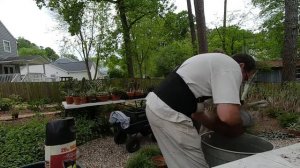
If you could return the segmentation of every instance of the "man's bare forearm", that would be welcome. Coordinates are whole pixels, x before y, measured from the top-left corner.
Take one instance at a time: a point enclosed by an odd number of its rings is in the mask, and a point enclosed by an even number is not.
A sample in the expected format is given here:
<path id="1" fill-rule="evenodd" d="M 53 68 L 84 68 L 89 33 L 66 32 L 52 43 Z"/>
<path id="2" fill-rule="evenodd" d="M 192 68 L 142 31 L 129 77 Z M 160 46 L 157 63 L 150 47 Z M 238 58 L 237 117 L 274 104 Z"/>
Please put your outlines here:
<path id="1" fill-rule="evenodd" d="M 244 133 L 244 129 L 242 125 L 242 123 L 234 125 L 229 125 L 223 122 L 217 117 L 212 117 L 214 118 L 209 117 L 204 113 L 193 113 L 192 116 L 193 119 L 200 122 L 203 125 L 209 129 L 214 131 L 223 135 L 230 136 L 232 137 L 237 136 L 243 133 Z"/>

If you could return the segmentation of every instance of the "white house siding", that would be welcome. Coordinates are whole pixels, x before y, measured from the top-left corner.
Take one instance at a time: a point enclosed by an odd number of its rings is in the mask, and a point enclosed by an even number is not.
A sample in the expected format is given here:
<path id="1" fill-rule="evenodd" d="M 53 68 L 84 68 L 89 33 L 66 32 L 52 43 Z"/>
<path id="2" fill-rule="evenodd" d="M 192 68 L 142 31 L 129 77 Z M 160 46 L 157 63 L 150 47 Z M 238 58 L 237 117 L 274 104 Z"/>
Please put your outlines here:
<path id="1" fill-rule="evenodd" d="M 88 78 L 88 76 L 87 71 L 73 72 L 68 72 L 61 69 L 57 67 L 50 64 L 45 64 L 45 73 L 46 77 L 51 78 L 55 78 L 57 82 L 58 81 L 60 80 L 60 77 L 72 77 L 75 79 L 81 80 L 84 76 L 87 80 Z M 43 73 L 43 66 L 41 65 L 30 65 L 29 68 L 29 73 Z M 27 74 L 27 67 L 25 66 L 21 66 L 21 75 L 23 75 Z M 94 77 L 95 71 L 94 65 L 93 67 L 92 65 L 91 70 L 92 77 Z M 101 78 L 101 74 L 100 76 L 98 72 L 97 77 L 97 78 Z"/>
<path id="2" fill-rule="evenodd" d="M 88 76 L 87 71 L 83 71 L 79 72 L 70 72 L 69 76 L 73 76 L 72 77 L 77 79 L 80 80 L 84 77 L 87 79 L 88 79 Z M 94 67 L 96 66 L 92 65 L 91 70 L 90 70 L 92 78 L 94 78 L 95 73 L 95 69 Z M 101 75 L 100 76 L 98 71 L 96 79 L 98 78 L 102 79 L 100 78 L 103 78 Z"/>

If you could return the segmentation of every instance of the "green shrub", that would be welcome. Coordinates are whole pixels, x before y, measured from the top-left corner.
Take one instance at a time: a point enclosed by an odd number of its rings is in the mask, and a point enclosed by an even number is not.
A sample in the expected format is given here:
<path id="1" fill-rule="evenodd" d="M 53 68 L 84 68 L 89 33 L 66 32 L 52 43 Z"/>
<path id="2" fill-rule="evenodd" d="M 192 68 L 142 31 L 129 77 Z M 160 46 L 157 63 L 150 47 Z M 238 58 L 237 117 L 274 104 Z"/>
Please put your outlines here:
<path id="1" fill-rule="evenodd" d="M 297 123 L 298 119 L 299 119 L 299 115 L 295 113 L 283 113 L 282 115 L 278 116 L 278 120 L 279 120 L 281 126 L 283 127 L 287 127 L 291 125 L 292 124 Z"/>
<path id="2" fill-rule="evenodd" d="M 16 103 L 19 103 L 23 101 L 23 98 L 19 95 L 13 94 L 9 96 L 10 99 Z"/>
<path id="3" fill-rule="evenodd" d="M 44 99 L 38 99 L 36 100 L 32 100 L 28 102 L 28 109 L 33 111 L 37 113 L 40 112 L 41 112 L 41 111 L 45 106 Z"/>
<path id="4" fill-rule="evenodd" d="M 300 116 L 297 121 L 297 122 L 289 124 L 288 128 L 292 130 L 299 131 L 300 131 Z M 0 141 L 0 143 L 1 143 L 1 142 Z"/>
<path id="5" fill-rule="evenodd" d="M 266 114 L 270 117 L 272 118 L 276 118 L 283 114 L 284 113 L 283 110 L 279 109 L 280 108 L 271 107 L 269 108 L 268 108 L 263 112 Z"/>
<path id="6" fill-rule="evenodd" d="M 0 124 L 0 168 L 10 168 L 19 167 L 28 164 L 44 160 L 44 156 L 45 152 L 44 150 L 45 130 L 46 124 L 48 121 L 46 118 L 36 117 L 28 121 L 21 124 L 14 125 L 8 124 Z M 76 136 L 77 146 L 91 140 L 97 138 L 101 136 L 104 130 L 109 129 L 107 124 L 104 118 L 100 118 L 96 120 L 87 119 L 86 116 L 79 116 L 75 118 L 76 130 Z"/>
<path id="7" fill-rule="evenodd" d="M 96 125 L 95 129 L 94 127 L 93 130 L 94 133 L 97 137 L 101 136 L 112 135 L 111 124 L 109 123 L 109 119 L 107 115 L 106 116 L 104 111 L 103 113 L 102 113 L 95 119 Z"/>
<path id="8" fill-rule="evenodd" d="M 88 120 L 86 116 L 80 116 L 82 117 L 77 117 L 75 118 L 76 130 L 76 141 L 77 145 L 80 145 L 88 141 L 92 140 L 94 136 L 93 133 L 92 129 L 96 126 L 96 122 L 93 120 Z"/>
<path id="9" fill-rule="evenodd" d="M 76 141 L 77 145 L 80 145 L 92 140 L 103 136 L 110 135 L 112 134 L 110 123 L 108 122 L 108 118 L 104 115 L 97 116 L 95 119 L 88 119 L 90 118 L 86 115 L 77 115 L 75 119 L 76 129 Z"/>
<path id="10" fill-rule="evenodd" d="M 156 146 L 150 146 L 143 148 L 139 150 L 136 154 L 131 157 L 126 164 L 125 168 L 155 168 L 155 166 L 151 159 L 152 157 L 157 155 L 161 155 L 161 153 L 158 147 Z"/>
<path id="11" fill-rule="evenodd" d="M 14 104 L 13 100 L 12 100 L 8 98 L 0 98 L 0 110 L 3 111 L 9 111 L 13 104 Z"/>
<path id="12" fill-rule="evenodd" d="M 44 119 L 38 118 L 40 119 L 34 119 L 30 121 L 25 124 L 10 126 L 12 125 L 3 125 L 5 124 L 0 125 L 0 168 L 7 168 L 20 167 L 20 166 L 32 163 L 39 161 L 44 160 L 44 147 L 45 129 L 45 125 L 47 121 Z"/>

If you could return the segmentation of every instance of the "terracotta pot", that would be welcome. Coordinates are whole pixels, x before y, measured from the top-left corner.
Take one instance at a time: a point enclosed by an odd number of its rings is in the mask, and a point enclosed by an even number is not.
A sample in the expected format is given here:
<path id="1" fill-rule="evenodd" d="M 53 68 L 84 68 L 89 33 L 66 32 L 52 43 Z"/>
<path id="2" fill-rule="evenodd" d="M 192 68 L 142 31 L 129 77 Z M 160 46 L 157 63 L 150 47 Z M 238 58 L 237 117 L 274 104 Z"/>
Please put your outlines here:
<path id="1" fill-rule="evenodd" d="M 85 95 L 84 97 L 80 97 L 80 103 L 82 104 L 87 103 L 87 97 Z"/>
<path id="2" fill-rule="evenodd" d="M 108 101 L 109 99 L 109 95 L 99 95 L 101 96 L 96 96 L 97 101 L 100 102 Z"/>
<path id="3" fill-rule="evenodd" d="M 162 155 L 159 155 L 152 157 L 152 162 L 154 163 L 155 167 L 160 168 L 167 168 L 167 166 L 164 159 Z"/>
<path id="4" fill-rule="evenodd" d="M 74 101 L 72 96 L 65 96 L 66 103 L 69 104 L 73 104 Z"/>
<path id="5" fill-rule="evenodd" d="M 87 96 L 87 101 L 88 103 L 92 103 L 97 102 L 96 97 L 97 96 Z"/>
<path id="6" fill-rule="evenodd" d="M 111 100 L 120 100 L 120 96 L 118 95 L 116 95 L 112 94 L 111 96 Z"/>
<path id="7" fill-rule="evenodd" d="M 127 95 L 129 99 L 133 99 L 135 94 L 134 92 L 127 92 Z"/>
<path id="8" fill-rule="evenodd" d="M 141 98 L 145 97 L 145 94 L 143 92 L 137 91 L 135 93 L 135 98 Z"/>
<path id="9" fill-rule="evenodd" d="M 74 103 L 76 105 L 80 105 L 81 101 L 81 99 L 78 95 L 78 97 L 73 97 Z"/>

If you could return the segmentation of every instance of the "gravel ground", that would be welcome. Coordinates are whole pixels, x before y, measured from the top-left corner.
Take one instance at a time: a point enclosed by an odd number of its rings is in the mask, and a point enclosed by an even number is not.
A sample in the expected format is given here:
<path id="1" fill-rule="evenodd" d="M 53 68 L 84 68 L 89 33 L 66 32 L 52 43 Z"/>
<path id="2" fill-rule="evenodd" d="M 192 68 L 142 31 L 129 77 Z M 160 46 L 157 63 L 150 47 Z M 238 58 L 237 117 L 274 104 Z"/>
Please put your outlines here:
<path id="1" fill-rule="evenodd" d="M 100 138 L 89 142 L 85 144 L 78 147 L 79 148 L 80 156 L 78 160 L 79 164 L 86 168 L 120 168 L 124 167 L 127 161 L 133 154 L 126 151 L 125 145 L 115 145 L 113 137 L 107 137 L 105 138 Z M 284 139 L 272 138 L 267 141 L 271 142 L 274 145 L 275 149 L 293 144 L 300 142 L 300 137 L 296 138 L 286 138 Z M 147 137 L 141 139 L 141 148 L 146 146 L 155 144 Z"/>
<path id="2" fill-rule="evenodd" d="M 295 144 L 300 142 L 300 138 L 287 138 L 289 139 L 279 140 L 281 139 L 271 140 L 267 140 L 273 144 L 275 149 L 283 147 L 290 145 Z"/>
<path id="3" fill-rule="evenodd" d="M 114 142 L 114 138 L 112 137 L 107 137 L 103 138 L 100 138 L 89 142 L 85 144 L 78 147 L 79 148 L 80 156 L 77 162 L 85 168 L 123 168 L 125 165 L 130 156 L 131 156 L 135 153 L 127 153 L 125 144 L 119 145 L 115 144 Z M 150 137 L 139 137 L 141 145 L 141 149 L 142 148 L 148 145 L 151 145 L 155 144 L 151 141 Z"/>

